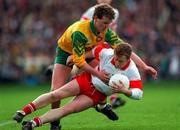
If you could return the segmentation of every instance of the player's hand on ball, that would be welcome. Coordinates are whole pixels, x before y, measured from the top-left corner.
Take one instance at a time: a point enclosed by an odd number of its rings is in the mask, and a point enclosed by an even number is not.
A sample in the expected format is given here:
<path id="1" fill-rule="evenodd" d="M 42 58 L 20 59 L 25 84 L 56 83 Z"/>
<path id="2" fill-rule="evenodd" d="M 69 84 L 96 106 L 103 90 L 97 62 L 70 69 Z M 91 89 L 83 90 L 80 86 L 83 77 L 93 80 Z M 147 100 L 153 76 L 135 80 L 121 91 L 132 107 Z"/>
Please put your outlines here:
<path id="1" fill-rule="evenodd" d="M 121 81 L 120 80 L 118 84 L 116 84 L 116 83 L 112 81 L 113 85 L 111 87 L 113 93 L 124 93 L 124 91 L 128 88 L 125 87 Z"/>
<path id="2" fill-rule="evenodd" d="M 108 83 L 110 78 L 110 74 L 108 73 L 104 70 L 103 70 L 99 72 L 99 77 L 104 83 Z"/>

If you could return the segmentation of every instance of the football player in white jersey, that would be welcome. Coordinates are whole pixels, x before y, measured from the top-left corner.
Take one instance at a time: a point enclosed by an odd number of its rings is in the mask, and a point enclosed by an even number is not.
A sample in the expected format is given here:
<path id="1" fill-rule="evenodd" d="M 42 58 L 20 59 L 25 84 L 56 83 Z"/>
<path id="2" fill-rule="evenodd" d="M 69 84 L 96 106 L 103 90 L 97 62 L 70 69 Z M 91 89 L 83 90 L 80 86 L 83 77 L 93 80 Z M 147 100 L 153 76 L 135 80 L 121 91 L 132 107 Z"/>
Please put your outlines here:
<path id="1" fill-rule="evenodd" d="M 103 70 L 111 76 L 117 73 L 127 76 L 130 82 L 130 86 L 131 90 L 123 93 L 135 99 L 141 99 L 142 97 L 142 83 L 140 75 L 138 70 L 134 62 L 130 58 L 132 51 L 131 46 L 128 44 L 121 44 L 123 45 L 118 45 L 114 50 L 109 48 L 105 49 L 103 47 L 99 46 L 94 49 L 93 48 L 93 53 L 97 60 L 98 58 L 99 60 L 99 64 L 97 68 L 101 71 L 103 71 Z M 119 86 L 117 85 L 116 84 L 113 88 L 113 89 L 103 82 L 96 77 L 92 75 L 92 82 L 96 89 L 108 96 L 116 92 L 119 92 Z M 137 91 L 138 95 L 135 95 L 135 94 Z M 134 93 L 134 88 L 136 88 L 135 91 Z"/>
<path id="2" fill-rule="evenodd" d="M 40 96 L 17 112 L 13 119 L 21 118 L 22 121 L 23 117 L 35 111 L 44 107 L 53 102 L 69 97 L 75 96 L 74 100 L 57 109 L 52 109 L 43 115 L 39 117 L 35 117 L 32 121 L 24 121 L 22 124 L 22 130 L 31 130 L 44 124 L 59 119 L 61 119 L 66 116 L 73 113 L 81 112 L 102 102 L 105 100 L 107 96 L 113 93 L 121 93 L 133 99 L 138 100 L 142 98 L 143 94 L 142 88 L 143 88 L 141 79 L 137 68 L 134 62 L 130 58 L 132 51 L 132 47 L 128 44 L 118 44 L 114 50 L 110 48 L 105 48 L 102 46 L 98 46 L 91 51 L 87 56 L 94 56 L 98 61 L 99 59 L 99 64 L 96 69 L 99 71 L 104 71 L 110 77 L 103 81 L 102 81 L 96 77 L 87 72 L 84 72 L 75 77 L 76 78 L 65 85 L 58 89 L 48 93 L 40 95 Z M 111 75 L 112 75 L 117 73 L 121 73 L 125 75 L 129 78 L 130 84 L 130 89 L 128 89 L 122 84 L 113 84 L 115 85 L 110 87 L 107 85 Z M 117 120 L 119 116 L 113 115 L 111 113 L 109 118 L 113 120 Z M 104 114 L 103 108 L 98 110 Z"/>

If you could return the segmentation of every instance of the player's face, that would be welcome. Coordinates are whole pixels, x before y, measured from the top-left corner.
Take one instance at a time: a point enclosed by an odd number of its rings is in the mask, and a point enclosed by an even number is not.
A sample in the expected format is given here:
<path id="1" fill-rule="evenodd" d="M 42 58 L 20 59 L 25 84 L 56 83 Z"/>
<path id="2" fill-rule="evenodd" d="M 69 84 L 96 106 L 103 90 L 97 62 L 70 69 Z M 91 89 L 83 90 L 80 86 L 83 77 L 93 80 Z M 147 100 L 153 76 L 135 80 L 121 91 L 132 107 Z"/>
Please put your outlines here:
<path id="1" fill-rule="evenodd" d="M 106 30 L 109 26 L 109 24 L 113 21 L 108 18 L 104 16 L 103 15 L 102 19 L 96 18 L 94 19 L 94 23 L 96 28 L 98 32 L 102 32 Z"/>
<path id="2" fill-rule="evenodd" d="M 128 60 L 126 57 L 127 56 L 120 56 L 114 55 L 114 59 L 116 68 L 121 68 L 125 66 L 127 64 Z"/>

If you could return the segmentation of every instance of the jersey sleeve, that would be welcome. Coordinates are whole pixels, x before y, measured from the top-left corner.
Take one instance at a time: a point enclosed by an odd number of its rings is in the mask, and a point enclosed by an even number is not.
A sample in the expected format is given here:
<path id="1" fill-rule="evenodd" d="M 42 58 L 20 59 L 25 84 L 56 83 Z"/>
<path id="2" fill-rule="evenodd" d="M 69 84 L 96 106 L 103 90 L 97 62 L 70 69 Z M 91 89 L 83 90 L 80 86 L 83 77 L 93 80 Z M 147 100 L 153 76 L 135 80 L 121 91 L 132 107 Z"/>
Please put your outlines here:
<path id="1" fill-rule="evenodd" d="M 142 90 L 143 88 L 142 82 L 139 71 L 138 70 L 134 62 L 132 60 L 133 63 L 131 64 L 133 64 L 130 69 L 129 72 L 128 77 L 130 81 L 130 86 L 131 90 L 133 88 L 138 88 Z"/>
<path id="2" fill-rule="evenodd" d="M 143 88 L 142 81 L 140 80 L 131 80 L 130 83 L 130 87 L 131 89 L 135 88 L 139 88 L 141 91 Z"/>
<path id="3" fill-rule="evenodd" d="M 72 36 L 73 52 L 73 61 L 76 66 L 81 67 L 86 63 L 85 58 L 85 42 L 86 44 L 88 40 L 87 39 L 84 34 L 78 31 L 77 31 L 73 33 Z"/>
<path id="4" fill-rule="evenodd" d="M 116 48 L 114 47 L 118 44 L 125 43 L 122 39 L 120 39 L 116 33 L 110 29 L 108 29 L 105 37 L 105 41 L 108 43 L 109 43 L 112 48 Z"/>
<path id="5" fill-rule="evenodd" d="M 93 56 L 97 59 L 95 60 L 98 60 L 99 62 L 101 56 L 102 57 L 105 55 L 103 49 L 105 49 L 110 48 L 108 44 L 107 43 L 103 43 L 99 45 L 92 49 Z"/>

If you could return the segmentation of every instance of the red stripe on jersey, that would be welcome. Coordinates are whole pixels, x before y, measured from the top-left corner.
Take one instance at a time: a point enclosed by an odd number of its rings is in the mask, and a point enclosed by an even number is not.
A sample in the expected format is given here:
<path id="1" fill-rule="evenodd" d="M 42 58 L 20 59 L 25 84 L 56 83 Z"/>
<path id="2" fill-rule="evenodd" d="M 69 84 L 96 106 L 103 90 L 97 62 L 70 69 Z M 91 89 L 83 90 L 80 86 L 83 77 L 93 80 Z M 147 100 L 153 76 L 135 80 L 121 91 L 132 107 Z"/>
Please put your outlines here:
<path id="1" fill-rule="evenodd" d="M 129 67 L 131 60 L 129 59 L 126 64 L 122 67 L 119 69 L 124 70 L 125 70 Z"/>
<path id="2" fill-rule="evenodd" d="M 120 69 L 124 71 L 125 70 L 129 67 L 131 60 L 128 60 L 126 64 L 122 67 Z M 115 61 L 114 56 L 111 61 L 111 62 L 115 67 Z"/>
<path id="3" fill-rule="evenodd" d="M 95 58 L 99 61 L 99 54 L 103 48 L 103 47 L 100 46 L 99 48 L 99 46 L 95 48 L 94 54 Z"/>
<path id="4" fill-rule="evenodd" d="M 114 56 L 111 61 L 111 62 L 115 67 L 115 63 Z"/>
<path id="5" fill-rule="evenodd" d="M 131 80 L 130 83 L 130 88 L 138 88 L 142 90 L 143 87 L 142 82 L 141 80 Z"/>
<path id="6" fill-rule="evenodd" d="M 106 48 L 110 48 L 110 46 L 106 43 L 101 43 L 95 48 L 94 53 L 95 58 L 99 61 L 99 53 L 100 53 L 102 49 Z"/>

